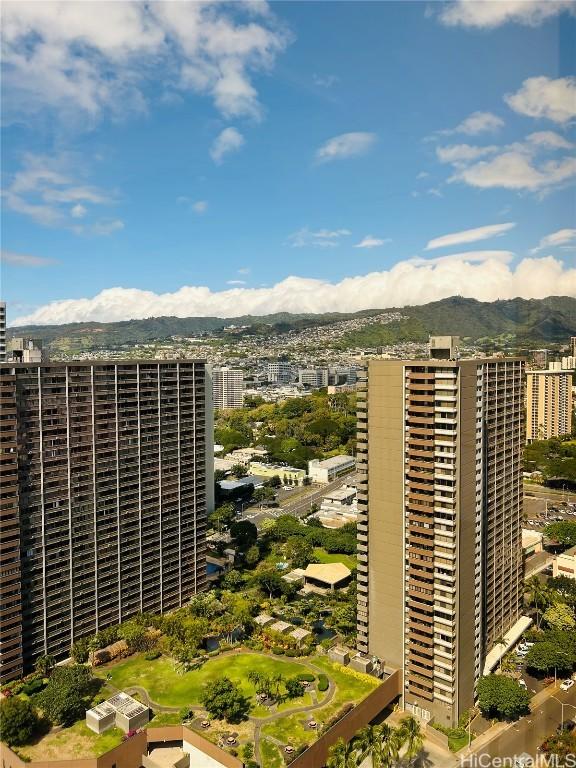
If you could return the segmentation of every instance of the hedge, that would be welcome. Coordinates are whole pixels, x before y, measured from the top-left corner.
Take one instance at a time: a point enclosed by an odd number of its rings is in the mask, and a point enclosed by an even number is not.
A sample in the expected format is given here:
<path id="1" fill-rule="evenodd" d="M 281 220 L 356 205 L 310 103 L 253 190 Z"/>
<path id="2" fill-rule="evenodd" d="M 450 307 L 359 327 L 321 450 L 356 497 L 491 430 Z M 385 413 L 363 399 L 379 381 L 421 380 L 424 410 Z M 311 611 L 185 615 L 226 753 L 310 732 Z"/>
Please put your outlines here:
<path id="1" fill-rule="evenodd" d="M 329 686 L 329 681 L 326 675 L 322 674 L 321 673 L 318 677 L 317 689 L 322 692 L 327 690 Z"/>
<path id="2" fill-rule="evenodd" d="M 297 679 L 300 681 L 309 682 L 313 682 L 315 679 L 315 675 L 311 673 L 301 673 L 297 675 Z"/>

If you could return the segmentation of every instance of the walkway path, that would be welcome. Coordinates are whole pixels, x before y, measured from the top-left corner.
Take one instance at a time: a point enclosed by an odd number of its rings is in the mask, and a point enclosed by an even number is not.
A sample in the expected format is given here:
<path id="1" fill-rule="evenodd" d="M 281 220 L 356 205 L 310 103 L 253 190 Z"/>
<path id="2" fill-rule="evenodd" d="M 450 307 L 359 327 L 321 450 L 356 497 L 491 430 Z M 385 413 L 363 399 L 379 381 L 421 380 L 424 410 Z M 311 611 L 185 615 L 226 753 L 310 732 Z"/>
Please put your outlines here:
<path id="1" fill-rule="evenodd" d="M 312 692 L 313 703 L 276 712 L 264 717 L 249 716 L 249 720 L 254 724 L 254 741 L 255 757 L 256 761 L 261 761 L 260 746 L 261 737 L 267 739 L 280 746 L 285 746 L 276 739 L 268 735 L 261 736 L 261 728 L 271 722 L 294 714 L 312 712 L 330 703 L 336 691 L 335 684 L 322 668 L 317 666 L 309 660 L 301 657 L 286 659 L 276 657 L 275 660 L 288 663 L 297 662 L 317 675 L 324 674 L 328 677 L 329 685 L 326 694 L 322 699 L 318 700 L 316 691 Z M 177 713 L 181 711 L 182 707 L 162 705 L 152 700 L 146 688 L 135 685 L 124 689 L 129 695 L 138 694 L 142 699 L 143 703 L 155 711 L 169 713 Z M 222 656 L 244 654 L 263 655 L 259 652 L 243 649 L 233 649 L 222 654 Z M 187 709 L 198 712 L 206 712 L 205 708 L 199 705 L 189 705 Z M 114 692 L 119 692 L 120 689 L 116 688 L 110 681 L 106 681 L 107 686 Z"/>

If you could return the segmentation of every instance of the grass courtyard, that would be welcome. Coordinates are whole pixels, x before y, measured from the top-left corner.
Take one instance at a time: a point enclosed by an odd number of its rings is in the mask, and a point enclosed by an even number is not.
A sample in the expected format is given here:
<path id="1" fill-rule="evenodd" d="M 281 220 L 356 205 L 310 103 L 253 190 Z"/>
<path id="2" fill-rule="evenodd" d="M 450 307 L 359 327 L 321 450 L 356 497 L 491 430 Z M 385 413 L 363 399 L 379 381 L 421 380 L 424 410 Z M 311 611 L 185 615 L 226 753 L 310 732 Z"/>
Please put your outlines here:
<path id="1" fill-rule="evenodd" d="M 109 682 L 110 688 L 101 692 L 110 695 L 114 689 L 126 690 L 136 687 L 145 689 L 151 700 L 168 711 L 157 710 L 148 727 L 180 723 L 182 709 L 199 706 L 204 684 L 225 677 L 237 683 L 251 702 L 250 719 L 232 726 L 224 721 L 213 720 L 211 728 L 201 734 L 215 743 L 232 729 L 236 733 L 240 744 L 254 741 L 254 729 L 260 719 L 262 764 L 269 768 L 285 765 L 281 749 L 266 737 L 296 747 L 313 742 L 324 724 L 349 702 L 356 703 L 370 693 L 378 684 L 377 680 L 331 662 L 323 655 L 300 660 L 244 650 L 209 658 L 200 669 L 183 672 L 172 658 L 164 656 L 148 661 L 141 653 L 97 668 L 94 674 Z M 34 744 L 20 748 L 18 752 L 24 760 L 89 758 L 101 755 L 121 743 L 123 734 L 116 727 L 100 735 L 94 734 L 81 719 L 70 727 L 54 729 Z M 267 676 L 279 674 L 286 679 L 310 672 L 317 677 L 311 691 L 302 691 L 302 695 L 267 706 L 257 703 L 255 687 L 247 676 L 254 671 Z M 331 684 L 328 690 L 319 692 L 316 683 L 320 674 L 325 674 Z M 307 729 L 306 722 L 313 718 L 318 724 L 318 730 Z M 303 711 L 294 712 L 300 708 L 307 708 Z"/>
<path id="2" fill-rule="evenodd" d="M 357 563 L 356 558 L 354 555 L 335 553 L 328 553 L 323 547 L 316 547 L 313 551 L 319 563 L 325 564 L 338 562 L 343 564 L 350 569 L 355 568 Z"/>
<path id="3" fill-rule="evenodd" d="M 99 735 L 90 730 L 83 721 L 79 721 L 70 727 L 50 732 L 37 742 L 17 749 L 18 754 L 26 761 L 39 760 L 70 760 L 82 758 L 97 757 L 112 749 L 121 743 L 123 734 L 120 729 L 113 728 Z"/>
<path id="4" fill-rule="evenodd" d="M 95 673 L 105 678 L 109 673 L 111 684 L 119 689 L 125 689 L 135 685 L 146 689 L 151 700 L 163 706 L 176 707 L 199 705 L 203 686 L 207 682 L 226 677 L 239 685 L 246 696 L 254 698 L 256 690 L 248 678 L 248 672 L 253 671 L 268 675 L 279 673 L 288 678 L 309 671 L 308 668 L 294 660 L 286 660 L 273 656 L 257 653 L 240 653 L 221 656 L 208 660 L 201 669 L 185 672 L 179 670 L 172 659 L 164 656 L 151 661 L 145 659 L 143 655 L 135 655 L 115 664 L 98 668 Z"/>

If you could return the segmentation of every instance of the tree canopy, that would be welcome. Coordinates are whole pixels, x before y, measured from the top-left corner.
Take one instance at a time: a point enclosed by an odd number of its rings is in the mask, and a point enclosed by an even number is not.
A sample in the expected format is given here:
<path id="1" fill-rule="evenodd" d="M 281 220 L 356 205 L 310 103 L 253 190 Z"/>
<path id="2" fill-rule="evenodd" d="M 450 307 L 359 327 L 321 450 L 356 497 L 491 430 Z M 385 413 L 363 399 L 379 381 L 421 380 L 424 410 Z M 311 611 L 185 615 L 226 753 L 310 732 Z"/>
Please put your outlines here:
<path id="1" fill-rule="evenodd" d="M 490 718 L 495 717 L 508 720 L 515 720 L 529 712 L 530 693 L 522 688 L 515 679 L 501 675 L 491 674 L 480 679 L 477 686 L 478 704 L 483 715 Z"/>
<path id="2" fill-rule="evenodd" d="M 201 702 L 213 718 L 226 720 L 230 723 L 240 723 L 247 718 L 250 707 L 250 702 L 237 684 L 226 678 L 221 678 L 205 684 L 201 696 Z"/>
<path id="3" fill-rule="evenodd" d="M 32 703 L 16 696 L 0 700 L 0 740 L 5 742 L 10 746 L 21 746 L 27 744 L 33 736 L 40 723 L 40 719 Z"/>

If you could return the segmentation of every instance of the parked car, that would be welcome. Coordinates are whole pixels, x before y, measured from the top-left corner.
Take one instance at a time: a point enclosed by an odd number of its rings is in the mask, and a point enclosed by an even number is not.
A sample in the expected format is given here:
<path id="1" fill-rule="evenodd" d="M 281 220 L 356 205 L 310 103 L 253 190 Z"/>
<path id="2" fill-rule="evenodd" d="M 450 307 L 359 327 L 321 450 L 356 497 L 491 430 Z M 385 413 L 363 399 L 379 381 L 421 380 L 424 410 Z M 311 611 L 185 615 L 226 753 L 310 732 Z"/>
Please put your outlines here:
<path id="1" fill-rule="evenodd" d="M 568 691 L 575 684 L 574 680 L 570 679 L 566 679 L 561 683 L 560 688 L 560 689 L 564 691 Z"/>

